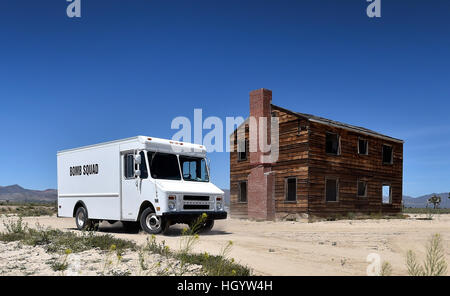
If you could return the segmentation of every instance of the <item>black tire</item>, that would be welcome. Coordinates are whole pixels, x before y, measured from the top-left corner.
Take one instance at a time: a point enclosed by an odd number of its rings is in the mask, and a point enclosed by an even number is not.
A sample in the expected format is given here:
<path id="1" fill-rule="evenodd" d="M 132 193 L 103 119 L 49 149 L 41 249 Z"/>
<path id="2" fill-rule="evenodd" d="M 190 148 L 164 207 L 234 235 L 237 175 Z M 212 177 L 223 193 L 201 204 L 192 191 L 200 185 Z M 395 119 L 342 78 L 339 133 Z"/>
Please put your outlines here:
<path id="1" fill-rule="evenodd" d="M 205 223 L 195 225 L 195 223 L 198 223 L 197 220 L 194 220 L 189 223 L 189 226 L 192 232 L 195 233 L 205 233 L 211 231 L 214 225 L 214 220 L 209 220 L 209 219 L 204 222 Z M 195 226 L 195 230 L 194 228 Z"/>
<path id="2" fill-rule="evenodd" d="M 205 233 L 211 231 L 214 225 L 214 220 L 207 220 L 202 226 L 200 230 L 201 233 Z"/>
<path id="3" fill-rule="evenodd" d="M 139 232 L 140 228 L 140 224 L 139 222 L 123 221 L 122 222 L 122 223 L 126 232 L 137 233 Z"/>
<path id="4" fill-rule="evenodd" d="M 87 210 L 83 207 L 79 207 L 76 212 L 75 217 L 75 219 L 76 225 L 79 230 L 87 230 L 91 229 L 94 225 L 93 221 L 88 218 Z"/>
<path id="5" fill-rule="evenodd" d="M 150 234 L 155 234 L 164 233 L 168 231 L 169 225 L 168 221 L 162 217 L 156 215 L 155 211 L 151 208 L 146 208 L 142 213 L 140 219 L 140 224 L 142 229 L 146 232 Z"/>

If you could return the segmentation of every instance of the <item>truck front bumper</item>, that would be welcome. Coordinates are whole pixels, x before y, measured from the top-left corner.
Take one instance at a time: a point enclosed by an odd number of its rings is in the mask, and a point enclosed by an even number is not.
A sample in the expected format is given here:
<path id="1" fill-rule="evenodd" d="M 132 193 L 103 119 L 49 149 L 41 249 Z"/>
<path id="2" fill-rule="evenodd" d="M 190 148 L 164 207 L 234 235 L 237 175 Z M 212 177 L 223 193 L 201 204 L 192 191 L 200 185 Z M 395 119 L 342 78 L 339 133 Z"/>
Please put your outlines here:
<path id="1" fill-rule="evenodd" d="M 213 212 L 207 211 L 203 212 L 195 211 L 182 211 L 178 212 L 166 212 L 162 214 L 162 218 L 163 217 L 173 222 L 184 223 L 190 221 L 199 217 L 204 213 L 208 214 L 207 215 L 207 219 L 209 220 L 213 220 L 226 219 L 227 217 L 227 212 L 225 211 L 211 211 Z"/>

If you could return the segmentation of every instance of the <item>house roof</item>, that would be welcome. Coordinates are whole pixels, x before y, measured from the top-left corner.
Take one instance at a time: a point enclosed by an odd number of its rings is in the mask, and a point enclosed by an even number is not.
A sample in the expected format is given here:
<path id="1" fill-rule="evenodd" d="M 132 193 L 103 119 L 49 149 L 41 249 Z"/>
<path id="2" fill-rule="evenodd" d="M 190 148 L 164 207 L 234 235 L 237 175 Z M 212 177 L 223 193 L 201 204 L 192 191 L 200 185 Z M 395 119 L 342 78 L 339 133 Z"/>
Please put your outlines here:
<path id="1" fill-rule="evenodd" d="M 348 124 L 317 116 L 305 113 L 295 112 L 272 104 L 273 107 L 277 108 L 292 114 L 306 119 L 312 122 L 316 122 L 322 124 L 345 129 L 359 133 L 371 136 L 385 139 L 391 141 L 400 143 L 404 143 L 403 140 L 388 136 L 369 129 L 358 126 Z"/>
<path id="2" fill-rule="evenodd" d="M 404 143 L 403 140 L 388 136 L 369 129 L 336 121 L 329 119 L 309 114 L 305 113 L 296 112 L 277 106 L 272 104 L 272 106 L 285 112 L 305 119 L 309 121 L 331 126 L 334 127 L 341 128 L 355 132 L 375 137 L 385 139 L 391 141 L 400 143 Z M 237 128 L 237 129 L 244 124 L 248 124 L 248 118 Z"/>

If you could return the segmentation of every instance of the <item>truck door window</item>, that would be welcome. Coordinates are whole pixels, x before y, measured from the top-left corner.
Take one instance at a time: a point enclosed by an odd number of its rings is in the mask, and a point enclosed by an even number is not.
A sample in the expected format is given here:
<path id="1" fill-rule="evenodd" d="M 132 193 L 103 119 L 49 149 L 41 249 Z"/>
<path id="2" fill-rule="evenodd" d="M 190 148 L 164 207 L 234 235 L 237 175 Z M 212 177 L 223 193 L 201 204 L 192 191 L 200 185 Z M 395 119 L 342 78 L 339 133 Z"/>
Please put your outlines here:
<path id="1" fill-rule="evenodd" d="M 135 177 L 134 169 L 135 167 L 134 162 L 134 158 L 133 154 L 127 154 L 125 155 L 124 156 L 124 176 L 126 179 L 130 179 Z"/>
<path id="2" fill-rule="evenodd" d="M 147 179 L 148 177 L 148 171 L 146 162 L 145 158 L 145 154 L 142 150 L 140 153 L 141 159 L 141 163 L 139 167 L 139 168 L 141 172 L 141 179 Z"/>
<path id="3" fill-rule="evenodd" d="M 181 180 L 180 172 L 179 167 L 177 156 L 173 154 L 159 153 L 154 154 L 153 152 L 148 152 L 148 157 L 150 165 L 150 171 L 152 178 L 157 179 Z"/>

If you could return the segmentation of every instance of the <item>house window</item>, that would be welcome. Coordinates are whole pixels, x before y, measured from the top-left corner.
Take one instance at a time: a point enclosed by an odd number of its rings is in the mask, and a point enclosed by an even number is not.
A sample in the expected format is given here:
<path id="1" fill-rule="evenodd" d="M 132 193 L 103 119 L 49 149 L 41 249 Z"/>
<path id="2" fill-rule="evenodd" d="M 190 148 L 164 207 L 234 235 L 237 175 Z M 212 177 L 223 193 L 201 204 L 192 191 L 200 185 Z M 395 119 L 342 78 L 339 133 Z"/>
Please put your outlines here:
<path id="1" fill-rule="evenodd" d="M 340 153 L 340 138 L 338 134 L 332 133 L 327 133 L 326 136 L 326 153 L 335 155 L 339 155 Z"/>
<path id="2" fill-rule="evenodd" d="M 132 154 L 127 154 L 125 155 L 124 156 L 124 176 L 126 179 L 130 179 L 135 177 L 135 170 L 134 155 Z"/>
<path id="3" fill-rule="evenodd" d="M 362 155 L 368 155 L 368 140 L 360 138 L 358 140 L 358 153 Z"/>
<path id="4" fill-rule="evenodd" d="M 387 184 L 383 184 L 382 189 L 382 203 L 385 204 L 391 204 L 392 202 L 392 190 L 391 185 Z"/>
<path id="5" fill-rule="evenodd" d="M 384 164 L 392 164 L 393 162 L 393 151 L 392 146 L 384 144 L 382 150 L 383 165 Z"/>
<path id="6" fill-rule="evenodd" d="M 327 178 L 326 180 L 325 193 L 325 197 L 327 202 L 334 202 L 338 201 L 338 189 L 339 191 L 338 184 L 338 179 L 332 178 Z"/>
<path id="7" fill-rule="evenodd" d="M 247 154 L 248 140 L 244 139 L 246 140 L 242 140 L 238 141 L 238 161 L 242 161 L 247 159 Z"/>
<path id="8" fill-rule="evenodd" d="M 287 178 L 285 182 L 286 182 L 285 189 L 286 187 L 286 197 L 285 195 L 286 201 L 296 201 L 297 199 L 297 179 L 295 178 Z"/>
<path id="9" fill-rule="evenodd" d="M 367 182 L 363 180 L 358 180 L 357 188 L 358 192 L 358 197 L 366 197 L 367 195 Z"/>
<path id="10" fill-rule="evenodd" d="M 247 202 L 247 182 L 240 182 L 239 185 L 239 191 L 238 198 L 239 202 L 243 202 L 243 203 Z"/>

